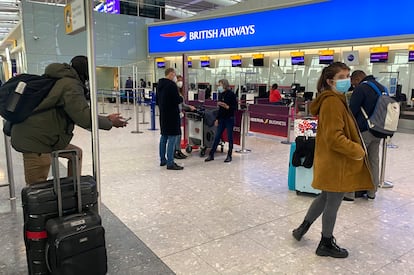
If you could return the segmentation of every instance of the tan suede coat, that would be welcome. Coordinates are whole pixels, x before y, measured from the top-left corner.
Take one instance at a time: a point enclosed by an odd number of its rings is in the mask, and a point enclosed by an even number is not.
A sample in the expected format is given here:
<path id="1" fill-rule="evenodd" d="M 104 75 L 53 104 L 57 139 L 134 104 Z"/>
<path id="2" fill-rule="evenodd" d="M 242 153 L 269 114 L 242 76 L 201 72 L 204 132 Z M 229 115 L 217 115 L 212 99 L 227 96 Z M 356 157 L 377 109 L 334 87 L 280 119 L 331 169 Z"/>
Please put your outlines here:
<path id="1" fill-rule="evenodd" d="M 345 95 L 334 91 L 326 90 L 319 94 L 310 107 L 311 113 L 318 116 L 318 125 L 316 139 L 314 162 L 314 176 L 312 186 L 317 189 L 330 192 L 350 192 L 362 190 L 369 190 L 374 188 L 373 182 L 369 166 L 365 147 L 362 142 L 355 120 L 346 103 Z"/>

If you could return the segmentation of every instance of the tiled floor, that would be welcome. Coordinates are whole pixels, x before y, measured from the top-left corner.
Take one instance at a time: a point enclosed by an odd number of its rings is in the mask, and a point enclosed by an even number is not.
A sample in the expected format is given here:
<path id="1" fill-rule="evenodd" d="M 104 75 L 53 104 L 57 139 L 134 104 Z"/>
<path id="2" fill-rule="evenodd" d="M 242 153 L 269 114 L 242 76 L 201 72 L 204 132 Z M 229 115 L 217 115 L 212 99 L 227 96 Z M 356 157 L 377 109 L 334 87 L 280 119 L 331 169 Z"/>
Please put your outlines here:
<path id="1" fill-rule="evenodd" d="M 231 164 L 222 163 L 226 154 L 217 153 L 214 161 L 205 163 L 195 150 L 189 158 L 178 162 L 186 168 L 182 171 L 171 171 L 159 166 L 158 151 L 159 131 L 148 131 L 149 124 L 139 124 L 142 134 L 131 134 L 137 128 L 133 119 L 127 128 L 100 132 L 102 191 L 102 200 L 105 206 L 177 274 L 414 274 L 414 187 L 412 183 L 414 163 L 411 156 L 414 151 L 413 132 L 397 133 L 393 139 L 398 148 L 388 150 L 386 178 L 395 184 L 394 189 L 380 189 L 375 200 L 358 199 L 353 203 L 342 203 L 334 233 L 339 244 L 349 250 L 350 256 L 346 259 L 319 258 L 314 252 L 320 239 L 321 223 L 319 219 L 300 243 L 294 240 L 290 231 L 301 222 L 313 197 L 298 196 L 287 188 L 287 175 L 289 146 L 279 143 L 283 139 L 251 135 L 247 136 L 247 148 L 253 150 L 248 154 L 234 154 Z M 73 143 L 84 148 L 84 174 L 88 174 L 92 169 L 90 132 L 77 128 Z M 116 274 L 165 274 L 163 270 L 142 271 L 125 269 Z M 13 253 L 24 254 L 24 247 L 12 247 Z M 7 263 L 6 253 L 0 253 L 0 264 Z M 133 110 L 121 110 L 125 117 L 133 116 Z M 21 165 L 16 165 L 15 173 L 21 175 Z M 136 248 L 122 253 L 139 253 Z M 4 161 L 0 161 L 0 169 L 4 169 Z M 0 154 L 5 154 L 1 143 Z M 17 180 L 21 182 L 23 177 L 17 175 Z M 5 187 L 0 192 L 7 192 Z"/>

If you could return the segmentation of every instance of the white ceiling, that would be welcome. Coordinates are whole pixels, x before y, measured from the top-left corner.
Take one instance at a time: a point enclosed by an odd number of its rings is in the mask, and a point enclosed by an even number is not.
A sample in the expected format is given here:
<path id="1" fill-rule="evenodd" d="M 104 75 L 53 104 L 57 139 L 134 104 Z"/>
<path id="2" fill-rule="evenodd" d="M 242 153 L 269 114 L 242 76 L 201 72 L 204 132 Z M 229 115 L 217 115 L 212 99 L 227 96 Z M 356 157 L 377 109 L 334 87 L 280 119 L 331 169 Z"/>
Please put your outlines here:
<path id="1" fill-rule="evenodd" d="M 218 9 L 236 4 L 246 0 L 165 0 L 166 10 L 166 20 L 189 17 L 198 14 Z M 21 0 L 0 0 L 0 44 L 10 31 L 19 23 L 20 17 L 19 4 Z M 63 5 L 70 1 L 66 0 L 30 0 L 33 2 L 39 2 L 47 4 L 59 4 Z M 125 0 L 131 2 L 143 2 L 143 0 Z M 100 1 L 95 0 L 98 4 Z"/>

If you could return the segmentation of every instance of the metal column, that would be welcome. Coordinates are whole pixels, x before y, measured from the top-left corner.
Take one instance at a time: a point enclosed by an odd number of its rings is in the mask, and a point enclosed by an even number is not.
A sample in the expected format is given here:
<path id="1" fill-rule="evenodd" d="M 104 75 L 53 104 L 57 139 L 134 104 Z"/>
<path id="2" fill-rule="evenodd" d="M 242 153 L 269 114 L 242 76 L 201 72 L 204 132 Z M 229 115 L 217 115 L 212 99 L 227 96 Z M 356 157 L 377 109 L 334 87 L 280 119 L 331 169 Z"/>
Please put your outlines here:
<path id="1" fill-rule="evenodd" d="M 86 19 L 87 41 L 88 66 L 89 74 L 89 79 L 91 98 L 91 115 L 92 125 L 91 129 L 92 139 L 92 148 L 93 170 L 94 175 L 97 185 L 97 190 L 99 195 L 98 200 L 98 213 L 101 209 L 101 192 L 100 169 L 100 161 L 98 123 L 98 114 L 97 93 L 96 74 L 95 45 L 94 22 L 93 15 L 94 1 L 90 0 L 85 1 L 87 4 L 85 8 Z"/>

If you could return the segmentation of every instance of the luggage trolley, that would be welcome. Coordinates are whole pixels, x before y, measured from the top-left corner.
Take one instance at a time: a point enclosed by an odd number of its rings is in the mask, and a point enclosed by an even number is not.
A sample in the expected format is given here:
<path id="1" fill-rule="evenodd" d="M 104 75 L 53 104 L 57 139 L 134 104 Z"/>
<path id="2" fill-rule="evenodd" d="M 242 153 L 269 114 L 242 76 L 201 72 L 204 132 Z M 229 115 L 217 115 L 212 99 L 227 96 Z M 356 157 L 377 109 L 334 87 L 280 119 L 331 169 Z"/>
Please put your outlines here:
<path id="1" fill-rule="evenodd" d="M 214 124 L 214 120 L 217 109 L 198 109 L 193 112 L 186 112 L 188 135 L 188 143 L 186 147 L 186 152 L 191 153 L 193 149 L 193 146 L 199 146 L 200 150 L 200 157 L 206 156 L 205 155 L 207 148 L 211 148 L 213 144 L 217 128 Z M 221 153 L 224 150 L 223 143 L 220 143 L 221 147 Z"/>

